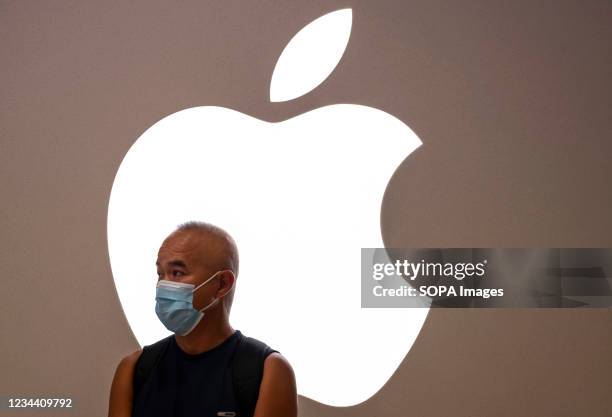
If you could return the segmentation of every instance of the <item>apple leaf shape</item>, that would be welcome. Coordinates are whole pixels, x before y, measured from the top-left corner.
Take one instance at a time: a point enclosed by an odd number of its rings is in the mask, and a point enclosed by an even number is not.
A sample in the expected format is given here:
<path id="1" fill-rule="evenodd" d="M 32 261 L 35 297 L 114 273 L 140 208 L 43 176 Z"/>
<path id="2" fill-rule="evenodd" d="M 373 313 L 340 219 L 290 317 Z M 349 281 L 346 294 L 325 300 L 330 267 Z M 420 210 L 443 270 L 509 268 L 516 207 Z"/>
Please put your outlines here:
<path id="1" fill-rule="evenodd" d="M 272 76 L 270 88 L 270 102 L 279 102 L 291 100 L 301 96 L 312 90 L 324 81 L 333 71 L 341 59 L 349 40 L 352 22 L 352 10 L 348 8 L 328 13 L 311 22 L 299 31 L 288 43 L 278 59 Z"/>

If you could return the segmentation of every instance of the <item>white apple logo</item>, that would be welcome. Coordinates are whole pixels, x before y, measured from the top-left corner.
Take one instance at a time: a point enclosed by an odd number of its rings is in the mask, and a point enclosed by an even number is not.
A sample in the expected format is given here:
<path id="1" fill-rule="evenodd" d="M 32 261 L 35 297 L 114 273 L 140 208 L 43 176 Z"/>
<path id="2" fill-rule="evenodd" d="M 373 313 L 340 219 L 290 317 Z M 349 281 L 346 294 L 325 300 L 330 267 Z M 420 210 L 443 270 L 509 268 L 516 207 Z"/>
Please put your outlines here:
<path id="1" fill-rule="evenodd" d="M 110 260 L 118 296 L 134 335 L 141 345 L 149 344 L 169 334 L 154 314 L 156 273 L 154 263 L 161 240 L 180 223 L 192 219 L 208 221 L 225 228 L 237 241 L 242 259 L 231 318 L 234 327 L 271 345 L 288 358 L 295 370 L 300 394 L 331 406 L 350 406 L 369 399 L 386 383 L 409 351 L 427 315 L 428 308 L 360 308 L 360 248 L 365 247 L 384 247 L 380 232 L 380 208 L 387 183 L 400 163 L 422 142 L 402 121 L 380 110 L 355 104 L 337 104 L 316 109 L 278 123 L 269 123 L 224 107 L 208 106 L 190 108 L 168 115 L 145 131 L 128 151 L 115 176 L 108 208 L 108 240 Z M 282 101 L 298 97 L 322 82 L 334 70 L 346 47 L 351 30 L 352 10 L 345 9 L 326 14 L 300 30 L 282 52 L 271 80 L 271 101 Z"/>

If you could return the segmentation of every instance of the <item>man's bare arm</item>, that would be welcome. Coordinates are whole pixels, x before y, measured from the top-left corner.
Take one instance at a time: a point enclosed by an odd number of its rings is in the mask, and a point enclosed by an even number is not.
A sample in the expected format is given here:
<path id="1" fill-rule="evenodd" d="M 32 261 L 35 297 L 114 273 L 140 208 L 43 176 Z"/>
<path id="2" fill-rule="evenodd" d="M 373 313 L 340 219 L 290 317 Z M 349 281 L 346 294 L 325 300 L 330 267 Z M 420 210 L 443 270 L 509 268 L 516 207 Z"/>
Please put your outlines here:
<path id="1" fill-rule="evenodd" d="M 135 364 L 143 350 L 141 348 L 125 357 L 120 361 L 116 369 L 112 383 L 110 393 L 108 417 L 130 417 L 132 409 L 133 391 L 132 387 Z"/>
<path id="2" fill-rule="evenodd" d="M 294 373 L 292 368 L 288 361 L 279 353 L 273 352 L 268 356 L 264 362 L 264 370 L 257 403 L 255 408 L 254 417 L 297 417 L 298 410 L 296 382 Z"/>

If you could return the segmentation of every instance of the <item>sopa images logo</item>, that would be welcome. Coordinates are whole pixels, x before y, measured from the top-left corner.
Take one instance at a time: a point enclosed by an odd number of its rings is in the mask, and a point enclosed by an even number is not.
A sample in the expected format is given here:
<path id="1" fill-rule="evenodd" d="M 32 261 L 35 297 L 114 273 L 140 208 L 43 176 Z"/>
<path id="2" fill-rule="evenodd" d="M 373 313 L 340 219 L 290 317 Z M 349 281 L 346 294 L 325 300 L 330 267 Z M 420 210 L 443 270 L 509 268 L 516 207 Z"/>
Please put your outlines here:
<path id="1" fill-rule="evenodd" d="M 152 343 L 169 334 L 154 315 L 156 273 L 154 264 L 159 243 L 178 224 L 187 220 L 204 220 L 225 228 L 237 240 L 242 263 L 232 310 L 232 325 L 272 345 L 290 360 L 295 370 L 300 394 L 331 406 L 349 406 L 367 400 L 386 383 L 407 354 L 424 322 L 428 309 L 361 309 L 360 304 L 360 247 L 383 247 L 380 229 L 380 210 L 387 183 L 401 162 L 422 143 L 406 124 L 384 111 L 356 104 L 335 104 L 315 109 L 273 124 L 227 108 L 212 106 L 193 107 L 170 114 L 146 130 L 128 151 L 117 172 L 110 195 L 107 230 L 110 261 L 119 298 L 129 324 L 141 345 Z M 287 45 L 276 63 L 270 86 L 270 101 L 281 102 L 300 97 L 324 81 L 338 64 L 348 43 L 352 22 L 352 9 L 343 9 L 322 16 L 301 29 Z"/>

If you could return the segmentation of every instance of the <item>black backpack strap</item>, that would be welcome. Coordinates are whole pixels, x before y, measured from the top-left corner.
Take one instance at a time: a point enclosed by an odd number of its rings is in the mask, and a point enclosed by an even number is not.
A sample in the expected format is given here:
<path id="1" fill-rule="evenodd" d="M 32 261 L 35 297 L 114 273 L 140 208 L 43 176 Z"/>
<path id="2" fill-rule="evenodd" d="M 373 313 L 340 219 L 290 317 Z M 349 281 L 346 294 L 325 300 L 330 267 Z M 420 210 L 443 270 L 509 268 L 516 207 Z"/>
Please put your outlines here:
<path id="1" fill-rule="evenodd" d="M 254 413 L 255 408 L 259 394 L 259 390 L 263 374 L 264 361 L 269 354 L 273 352 L 278 352 L 259 340 L 241 334 L 236 346 L 232 360 L 232 379 L 234 390 L 234 394 L 238 405 L 239 417 L 252 417 Z"/>
<path id="2" fill-rule="evenodd" d="M 143 347 L 143 350 L 135 365 L 133 381 L 133 404 L 136 404 L 136 399 L 146 381 L 159 360 L 163 355 L 169 344 L 170 340 L 175 335 L 171 335 L 154 343 Z"/>

